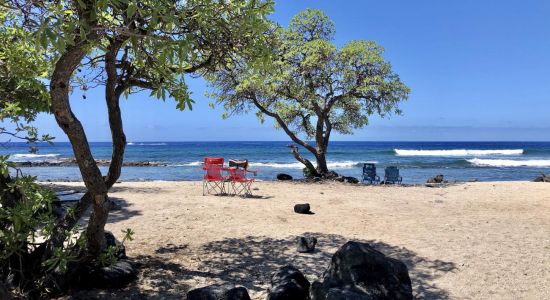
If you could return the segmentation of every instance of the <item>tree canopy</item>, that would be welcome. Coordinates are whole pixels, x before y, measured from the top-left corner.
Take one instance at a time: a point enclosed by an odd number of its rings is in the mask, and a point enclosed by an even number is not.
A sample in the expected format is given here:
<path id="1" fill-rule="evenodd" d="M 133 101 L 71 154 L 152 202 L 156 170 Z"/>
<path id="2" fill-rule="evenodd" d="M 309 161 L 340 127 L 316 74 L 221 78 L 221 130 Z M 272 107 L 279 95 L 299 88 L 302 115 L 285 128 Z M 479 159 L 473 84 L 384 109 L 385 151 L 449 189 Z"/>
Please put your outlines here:
<path id="1" fill-rule="evenodd" d="M 272 28 L 267 34 L 269 38 L 270 59 L 261 64 L 252 65 L 246 60 L 238 61 L 233 67 L 221 71 L 211 78 L 213 96 L 225 107 L 229 114 L 242 113 L 255 111 L 262 122 L 265 115 L 276 120 L 276 127 L 283 129 L 295 143 L 303 147 L 313 154 L 318 162 L 315 169 L 311 163 L 294 151 L 296 158 L 305 164 L 313 174 L 324 174 L 328 172 L 325 156 L 331 134 L 333 130 L 342 134 L 352 134 L 353 130 L 368 125 L 369 117 L 375 114 L 383 117 L 392 114 L 400 114 L 399 103 L 407 98 L 409 89 L 392 70 L 390 63 L 383 58 L 384 49 L 373 41 L 354 40 L 339 48 L 331 43 L 335 33 L 334 24 L 322 11 L 308 9 L 295 16 L 286 29 L 278 26 Z M 311 145 L 307 140 L 315 140 L 315 146 Z"/>
<path id="2" fill-rule="evenodd" d="M 200 76 L 230 66 L 235 59 L 260 54 L 265 48 L 256 38 L 268 29 L 267 14 L 272 12 L 272 0 L 237 0 L 233 1 L 215 0 L 81 0 L 37 1 L 7 0 L 0 3 L 2 30 L 8 33 L 1 38 L 9 38 L 14 33 L 19 33 L 17 40 L 22 51 L 2 55 L 7 70 L 5 76 L 17 83 L 15 92 L 23 82 L 36 83 L 34 87 L 46 100 L 44 108 L 31 98 L 12 96 L 18 93 L 3 93 L 1 97 L 25 108 L 24 101 L 29 101 L 29 118 L 39 111 L 51 111 L 70 142 L 85 185 L 88 191 L 71 212 L 56 222 L 48 239 L 40 246 L 45 253 L 39 257 L 48 261 L 67 242 L 67 233 L 73 230 L 77 219 L 89 205 L 93 208 L 85 234 L 81 236 L 83 243 L 79 243 L 77 259 L 82 263 L 92 264 L 106 253 L 104 229 L 110 207 L 107 192 L 117 180 L 121 170 L 125 141 L 119 100 L 121 96 L 144 90 L 150 90 L 153 97 L 164 100 L 170 98 L 176 101 L 178 109 L 184 109 L 193 103 L 185 81 L 186 76 Z M 76 101 L 73 92 L 78 89 L 84 91 L 98 87 L 104 87 L 113 144 L 113 156 L 107 175 L 102 174 L 93 156 L 83 126 L 71 108 L 71 101 Z M 24 72 L 14 74 L 13 67 L 27 55 L 26 61 L 37 66 Z M 30 270 L 43 269 L 39 259 L 38 266 L 28 260 Z M 58 268 L 62 260 L 55 260 L 52 269 Z M 25 93 L 32 94 L 29 88 Z"/>
<path id="3" fill-rule="evenodd" d="M 19 28 L 1 26 L 0 31 L 0 121 L 7 121 L 13 124 L 11 130 L 3 126 L 0 129 L 0 134 L 4 134 L 33 143 L 39 140 L 50 140 L 51 138 L 46 135 L 39 137 L 36 128 L 28 124 L 35 120 L 37 114 L 41 112 L 48 112 L 50 108 L 49 94 L 44 80 L 48 71 L 45 53 L 36 48 L 33 44 L 29 43 L 29 33 Z M 7 11 L 1 9 L 0 19 L 3 25 L 14 21 L 15 16 Z"/>

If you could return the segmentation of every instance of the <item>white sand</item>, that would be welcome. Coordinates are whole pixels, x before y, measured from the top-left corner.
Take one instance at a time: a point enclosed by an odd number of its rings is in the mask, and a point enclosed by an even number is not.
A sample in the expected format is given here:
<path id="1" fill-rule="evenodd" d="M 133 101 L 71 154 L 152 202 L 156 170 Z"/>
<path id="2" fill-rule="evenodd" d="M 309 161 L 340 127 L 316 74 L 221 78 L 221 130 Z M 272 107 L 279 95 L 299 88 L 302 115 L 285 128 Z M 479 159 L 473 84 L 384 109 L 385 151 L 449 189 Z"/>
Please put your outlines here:
<path id="1" fill-rule="evenodd" d="M 271 275 L 281 266 L 292 263 L 313 280 L 325 269 L 333 252 L 347 240 L 366 241 L 375 245 L 380 251 L 404 261 L 409 268 L 415 294 L 418 298 L 439 299 L 550 299 L 550 184 L 522 182 L 467 183 L 444 188 L 410 187 L 373 187 L 338 184 L 309 184 L 265 182 L 255 184 L 257 198 L 247 199 L 236 197 L 202 196 L 201 182 L 126 182 L 116 185 L 110 195 L 123 204 L 123 210 L 112 212 L 107 227 L 121 239 L 123 229 L 132 228 L 135 232 L 135 240 L 127 243 L 127 254 L 143 262 L 138 283 L 122 291 L 96 292 L 96 296 L 111 297 L 159 297 L 181 299 L 189 289 L 213 283 L 228 282 L 247 287 L 253 299 L 264 299 Z M 318 252 L 311 254 L 300 254 L 295 251 L 295 236 L 310 233 L 318 238 Z M 293 204 L 304 202 L 311 204 L 314 215 L 293 214 Z M 59 183 L 66 186 L 78 185 L 73 183 Z"/>

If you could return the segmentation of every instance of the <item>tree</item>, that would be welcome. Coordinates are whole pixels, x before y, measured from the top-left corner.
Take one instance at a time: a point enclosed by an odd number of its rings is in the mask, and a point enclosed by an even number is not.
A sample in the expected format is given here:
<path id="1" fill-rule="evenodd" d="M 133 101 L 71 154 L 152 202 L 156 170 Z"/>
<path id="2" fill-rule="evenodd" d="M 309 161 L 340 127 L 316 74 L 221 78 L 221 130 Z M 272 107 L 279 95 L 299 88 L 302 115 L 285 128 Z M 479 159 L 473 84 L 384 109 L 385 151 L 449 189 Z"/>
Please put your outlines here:
<path id="1" fill-rule="evenodd" d="M 287 29 L 275 27 L 267 33 L 271 51 L 269 60 L 264 61 L 260 64 L 251 64 L 248 60 L 243 60 L 211 77 L 212 96 L 225 107 L 229 114 L 242 113 L 255 109 L 261 122 L 266 115 L 275 120 L 277 128 L 282 128 L 292 141 L 306 149 L 315 157 L 316 167 L 307 159 L 301 156 L 296 146 L 291 146 L 295 158 L 304 164 L 311 175 L 321 176 L 329 174 L 326 159 L 330 136 L 333 130 L 343 134 L 351 134 L 353 130 L 367 125 L 371 115 L 376 114 L 383 117 L 391 113 L 400 114 L 398 106 L 399 102 L 407 99 L 409 89 L 392 70 L 390 63 L 383 59 L 383 48 L 372 41 L 352 41 L 339 48 L 331 43 L 335 32 L 333 22 L 321 11 L 308 9 L 295 16 L 291 21 Z M 314 139 L 314 145 L 309 144 L 306 139 Z"/>
<path id="2" fill-rule="evenodd" d="M 254 37 L 265 30 L 265 15 L 271 11 L 272 5 L 270 1 L 241 0 L 228 2 L 224 1 L 160 1 L 96 0 L 32 1 L 8 1 L 4 7 L 18 16 L 16 20 L 4 25 L 33 32 L 34 42 L 51 52 L 51 70 L 49 74 L 49 93 L 56 121 L 68 137 L 88 192 L 78 205 L 74 215 L 66 218 L 61 226 L 56 227 L 59 232 L 71 228 L 82 211 L 91 204 L 93 208 L 86 232 L 87 254 L 95 258 L 103 251 L 105 244 L 103 229 L 109 212 L 108 190 L 118 178 L 122 164 L 125 142 L 120 109 L 118 103 L 121 96 L 145 89 L 151 90 L 151 95 L 164 100 L 169 97 L 175 100 L 180 110 L 193 104 L 183 76 L 190 73 L 200 75 L 226 65 L 237 52 L 242 55 L 255 44 Z M 95 84 L 104 84 L 113 141 L 113 155 L 108 174 L 103 177 L 92 154 L 82 125 L 70 108 L 70 95 L 75 88 L 88 89 Z M 53 238 L 52 244 L 63 243 L 59 239 Z"/>

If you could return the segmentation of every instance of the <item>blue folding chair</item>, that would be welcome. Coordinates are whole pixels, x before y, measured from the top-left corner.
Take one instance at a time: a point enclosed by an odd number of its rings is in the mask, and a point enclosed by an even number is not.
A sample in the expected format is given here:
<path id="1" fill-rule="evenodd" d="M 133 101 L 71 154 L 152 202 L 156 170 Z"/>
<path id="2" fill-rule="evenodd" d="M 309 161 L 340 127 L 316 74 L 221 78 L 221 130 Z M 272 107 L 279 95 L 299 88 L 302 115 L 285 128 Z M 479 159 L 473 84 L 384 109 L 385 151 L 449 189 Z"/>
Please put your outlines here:
<path id="1" fill-rule="evenodd" d="M 394 184 L 396 183 L 401 184 L 402 182 L 402 178 L 399 174 L 399 169 L 395 166 L 389 166 L 385 168 L 384 184 L 392 183 Z"/>
<path id="2" fill-rule="evenodd" d="M 364 163 L 363 168 L 362 183 L 368 182 L 371 184 L 380 182 L 380 178 L 376 174 L 376 168 L 375 164 L 371 163 Z"/>

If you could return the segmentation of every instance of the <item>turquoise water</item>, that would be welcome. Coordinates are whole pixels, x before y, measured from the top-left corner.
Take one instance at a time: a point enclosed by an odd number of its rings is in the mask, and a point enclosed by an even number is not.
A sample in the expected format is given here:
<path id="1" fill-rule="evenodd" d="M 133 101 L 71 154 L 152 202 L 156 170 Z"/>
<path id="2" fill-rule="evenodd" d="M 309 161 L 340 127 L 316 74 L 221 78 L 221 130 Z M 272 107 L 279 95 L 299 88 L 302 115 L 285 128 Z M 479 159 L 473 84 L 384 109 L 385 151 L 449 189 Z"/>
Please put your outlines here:
<path id="1" fill-rule="evenodd" d="M 344 175 L 360 177 L 362 162 L 377 162 L 379 175 L 383 176 L 383 168 L 388 165 L 397 165 L 400 169 L 405 183 L 419 183 L 436 174 L 444 174 L 447 179 L 460 181 L 477 179 L 482 181 L 531 180 L 542 172 L 550 173 L 550 142 L 331 142 L 327 157 L 329 168 Z M 293 158 L 289 151 L 288 142 L 134 142 L 128 144 L 125 156 L 125 161 L 147 161 L 164 163 L 167 166 L 149 167 L 124 167 L 120 180 L 200 180 L 202 175 L 201 162 L 205 156 L 220 156 L 229 159 L 248 159 L 251 163 L 251 168 L 258 171 L 257 179 L 270 180 L 278 173 L 287 173 L 298 178 L 302 175 L 302 165 Z M 74 157 L 69 143 L 57 143 L 53 146 L 42 145 L 38 154 L 29 154 L 26 144 L 11 143 L 9 147 L 0 149 L 0 154 L 10 154 L 13 161 L 53 160 Z M 22 168 L 24 173 L 37 176 L 39 180 L 81 180 L 77 166 L 67 167 L 38 167 Z M 111 154 L 111 143 L 91 143 L 92 151 L 97 159 L 109 159 Z M 302 150 L 303 156 L 308 156 L 306 151 Z M 101 169 L 106 173 L 106 168 Z"/>

